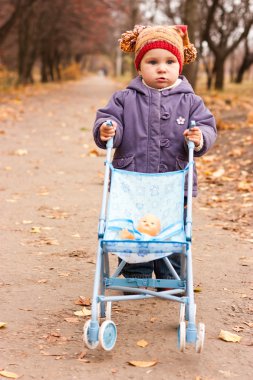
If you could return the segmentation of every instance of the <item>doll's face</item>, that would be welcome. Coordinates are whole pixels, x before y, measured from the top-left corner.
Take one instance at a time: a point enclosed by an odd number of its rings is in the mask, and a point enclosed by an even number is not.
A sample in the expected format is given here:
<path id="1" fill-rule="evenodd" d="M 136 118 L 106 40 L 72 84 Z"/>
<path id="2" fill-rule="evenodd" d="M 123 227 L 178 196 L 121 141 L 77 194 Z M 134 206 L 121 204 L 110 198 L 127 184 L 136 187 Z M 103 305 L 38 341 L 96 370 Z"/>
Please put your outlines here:
<path id="1" fill-rule="evenodd" d="M 139 232 L 144 233 L 151 236 L 155 236 L 158 235 L 161 229 L 161 225 L 159 219 L 155 216 L 151 214 L 147 214 L 139 220 L 138 224 L 137 229 Z"/>

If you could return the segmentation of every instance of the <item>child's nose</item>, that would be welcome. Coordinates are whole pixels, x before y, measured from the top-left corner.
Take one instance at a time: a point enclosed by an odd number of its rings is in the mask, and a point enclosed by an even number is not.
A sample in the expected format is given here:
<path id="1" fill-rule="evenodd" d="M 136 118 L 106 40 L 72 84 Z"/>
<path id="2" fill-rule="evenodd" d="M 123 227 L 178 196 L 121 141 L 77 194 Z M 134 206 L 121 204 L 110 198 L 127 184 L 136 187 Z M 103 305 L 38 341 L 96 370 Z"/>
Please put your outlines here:
<path id="1" fill-rule="evenodd" d="M 166 71 L 166 64 L 164 63 L 160 63 L 158 66 L 158 70 L 161 71 Z"/>

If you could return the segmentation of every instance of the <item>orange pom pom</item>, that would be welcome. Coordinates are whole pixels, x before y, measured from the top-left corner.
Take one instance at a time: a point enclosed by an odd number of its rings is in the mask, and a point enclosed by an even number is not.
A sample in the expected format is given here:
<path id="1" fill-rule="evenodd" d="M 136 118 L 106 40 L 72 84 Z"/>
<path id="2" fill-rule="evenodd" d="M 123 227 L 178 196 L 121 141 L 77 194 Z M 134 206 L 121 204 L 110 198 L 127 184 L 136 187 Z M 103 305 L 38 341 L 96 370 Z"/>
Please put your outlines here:
<path id="1" fill-rule="evenodd" d="M 195 61 L 195 60 L 197 56 L 197 50 L 194 45 L 190 43 L 190 44 L 184 47 L 184 64 L 188 64 Z"/>
<path id="2" fill-rule="evenodd" d="M 135 51 L 136 41 L 138 36 L 142 30 L 146 28 L 145 26 L 140 25 L 136 25 L 132 31 L 127 31 L 121 35 L 121 38 L 119 39 L 120 45 L 121 50 L 125 52 L 133 52 Z"/>

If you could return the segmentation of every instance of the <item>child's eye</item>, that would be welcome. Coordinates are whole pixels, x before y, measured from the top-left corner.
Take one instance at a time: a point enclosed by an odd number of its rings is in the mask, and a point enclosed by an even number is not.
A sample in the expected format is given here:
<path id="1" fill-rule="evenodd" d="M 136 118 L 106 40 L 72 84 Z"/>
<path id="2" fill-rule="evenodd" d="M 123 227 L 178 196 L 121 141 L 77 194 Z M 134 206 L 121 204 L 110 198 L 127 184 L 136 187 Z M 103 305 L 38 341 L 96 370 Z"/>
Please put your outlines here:
<path id="1" fill-rule="evenodd" d="M 169 64 L 169 65 L 174 63 L 174 61 L 173 60 L 169 60 L 168 59 L 167 64 Z"/>
<path id="2" fill-rule="evenodd" d="M 155 60 L 151 60 L 147 62 L 150 63 L 148 64 L 154 65 L 158 62 Z"/>

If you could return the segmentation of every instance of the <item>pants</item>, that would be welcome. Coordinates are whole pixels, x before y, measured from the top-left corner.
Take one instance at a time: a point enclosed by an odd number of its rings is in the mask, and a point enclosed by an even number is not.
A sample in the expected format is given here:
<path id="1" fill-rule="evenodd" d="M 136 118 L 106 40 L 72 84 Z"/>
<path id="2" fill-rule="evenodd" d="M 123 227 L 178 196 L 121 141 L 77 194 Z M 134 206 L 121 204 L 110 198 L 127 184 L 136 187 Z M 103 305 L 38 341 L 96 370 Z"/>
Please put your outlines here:
<path id="1" fill-rule="evenodd" d="M 167 279 L 172 278 L 171 274 L 169 270 L 162 259 L 157 260 L 144 263 L 132 264 L 126 263 L 122 271 L 123 276 L 127 278 L 130 277 L 143 278 L 151 278 L 154 270 L 156 278 L 161 279 Z M 169 258 L 170 261 L 177 273 L 180 274 L 180 254 L 172 254 Z M 184 199 L 184 222 L 186 225 L 187 196 Z M 119 258 L 119 263 L 121 260 Z"/>

